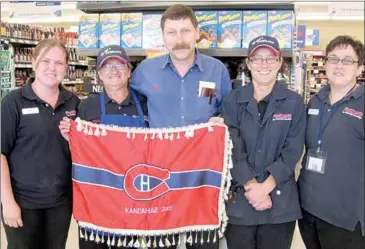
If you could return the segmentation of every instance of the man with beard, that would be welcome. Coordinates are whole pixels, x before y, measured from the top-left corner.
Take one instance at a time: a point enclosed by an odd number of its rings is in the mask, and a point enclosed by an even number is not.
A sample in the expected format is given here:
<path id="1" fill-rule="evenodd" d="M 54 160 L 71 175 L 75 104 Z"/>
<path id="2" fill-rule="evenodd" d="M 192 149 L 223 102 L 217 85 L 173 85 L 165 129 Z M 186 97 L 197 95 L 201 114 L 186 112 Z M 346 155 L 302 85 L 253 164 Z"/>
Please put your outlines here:
<path id="1" fill-rule="evenodd" d="M 163 56 L 144 60 L 135 70 L 131 82 L 131 87 L 147 97 L 147 104 L 149 112 L 149 123 L 151 128 L 160 127 L 179 127 L 208 122 L 216 122 L 223 123 L 223 119 L 218 117 L 223 97 L 231 91 L 232 87 L 228 71 L 222 62 L 214 58 L 199 53 L 195 46 L 199 37 L 199 30 L 197 20 L 193 11 L 191 8 L 181 4 L 175 4 L 166 9 L 161 19 L 161 26 L 164 44 L 169 53 Z M 214 233 L 207 232 L 203 234 L 205 242 L 210 235 L 209 242 L 202 244 L 191 245 L 187 243 L 187 248 L 214 249 L 218 249 L 218 241 L 213 242 Z M 198 233 L 198 240 L 200 240 L 201 233 Z M 195 238 L 195 232 L 192 237 Z"/>

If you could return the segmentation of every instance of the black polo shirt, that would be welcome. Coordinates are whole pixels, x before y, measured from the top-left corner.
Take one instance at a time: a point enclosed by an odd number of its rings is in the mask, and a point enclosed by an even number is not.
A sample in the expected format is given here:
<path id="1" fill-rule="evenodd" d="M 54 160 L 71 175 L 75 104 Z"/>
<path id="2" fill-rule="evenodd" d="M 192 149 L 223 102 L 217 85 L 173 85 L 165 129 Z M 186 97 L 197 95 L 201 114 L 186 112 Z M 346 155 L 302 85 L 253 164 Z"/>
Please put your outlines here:
<path id="1" fill-rule="evenodd" d="M 100 123 L 101 117 L 100 95 L 105 93 L 99 93 L 91 95 L 86 99 L 81 102 L 78 109 L 78 116 L 82 119 L 88 121 L 96 123 Z M 135 101 L 134 101 L 130 90 L 129 93 L 124 101 L 120 104 L 111 99 L 107 94 L 105 95 L 104 102 L 106 114 L 110 114 L 112 115 L 116 114 L 132 116 L 137 116 L 138 114 Z M 146 119 L 148 114 L 147 110 L 147 106 L 146 97 L 137 93 L 136 93 L 141 105 Z"/>
<path id="2" fill-rule="evenodd" d="M 61 136 L 59 129 L 59 123 L 64 116 L 74 119 L 76 116 L 77 107 L 80 101 L 77 96 L 61 87 L 58 101 L 54 109 L 35 94 L 30 83 L 21 88 L 11 92 L 2 99 L 1 104 L 2 109 L 1 116 L 1 153 L 6 156 L 9 166 L 12 187 L 15 199 L 21 207 L 30 209 L 47 208 L 54 207 L 69 202 L 72 196 L 71 170 L 72 165 L 68 142 Z"/>
<path id="3" fill-rule="evenodd" d="M 331 106 L 329 100 L 330 87 L 324 87 L 316 94 L 311 99 L 308 104 L 307 116 L 306 141 L 306 149 L 317 149 L 320 123 L 320 111 L 322 106 L 324 106 L 323 122 L 327 122 L 331 113 L 335 111 L 333 118 L 328 124 L 323 133 L 322 142 L 322 149 L 327 155 L 324 174 L 313 172 L 305 169 L 306 163 L 306 155 L 304 158 L 299 179 L 300 201 L 303 208 L 310 213 L 331 224 L 352 231 L 355 229 L 357 223 L 361 222 L 363 236 L 365 234 L 364 201 L 364 156 L 365 144 L 364 121 L 364 85 L 360 85 L 353 91 L 348 96 L 344 97 L 344 101 L 336 111 L 335 106 Z"/>
<path id="4" fill-rule="evenodd" d="M 271 95 L 271 93 L 268 95 L 257 104 L 258 110 L 258 112 L 260 116 L 261 120 L 262 120 L 266 111 Z"/>

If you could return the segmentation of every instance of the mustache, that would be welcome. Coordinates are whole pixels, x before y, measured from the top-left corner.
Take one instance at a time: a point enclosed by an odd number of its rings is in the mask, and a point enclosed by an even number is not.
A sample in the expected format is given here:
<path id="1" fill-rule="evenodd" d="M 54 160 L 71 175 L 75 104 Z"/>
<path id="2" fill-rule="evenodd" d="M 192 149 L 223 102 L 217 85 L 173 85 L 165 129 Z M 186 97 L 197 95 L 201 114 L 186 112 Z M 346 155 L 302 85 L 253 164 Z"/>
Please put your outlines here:
<path id="1" fill-rule="evenodd" d="M 186 49 L 190 49 L 190 46 L 188 44 L 182 43 L 180 44 L 178 44 L 173 47 L 172 50 Z"/>

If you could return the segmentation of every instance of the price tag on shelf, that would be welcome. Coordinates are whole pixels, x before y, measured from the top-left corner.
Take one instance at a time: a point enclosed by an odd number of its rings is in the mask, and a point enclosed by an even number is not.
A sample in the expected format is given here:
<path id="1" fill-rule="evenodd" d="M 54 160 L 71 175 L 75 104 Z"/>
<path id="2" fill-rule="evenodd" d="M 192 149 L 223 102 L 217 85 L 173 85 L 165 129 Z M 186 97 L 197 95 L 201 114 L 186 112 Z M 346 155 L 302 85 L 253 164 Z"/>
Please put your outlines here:
<path id="1" fill-rule="evenodd" d="M 321 61 L 319 61 L 318 64 L 318 66 L 323 66 L 325 64 Z"/>
<path id="2" fill-rule="evenodd" d="M 160 48 L 162 49 L 147 49 L 146 52 L 146 57 L 148 58 L 152 58 L 167 54 L 169 52 L 164 48 Z"/>
<path id="3" fill-rule="evenodd" d="M 317 69 L 313 71 L 315 72 L 313 73 L 318 74 L 319 72 L 319 70 Z"/>

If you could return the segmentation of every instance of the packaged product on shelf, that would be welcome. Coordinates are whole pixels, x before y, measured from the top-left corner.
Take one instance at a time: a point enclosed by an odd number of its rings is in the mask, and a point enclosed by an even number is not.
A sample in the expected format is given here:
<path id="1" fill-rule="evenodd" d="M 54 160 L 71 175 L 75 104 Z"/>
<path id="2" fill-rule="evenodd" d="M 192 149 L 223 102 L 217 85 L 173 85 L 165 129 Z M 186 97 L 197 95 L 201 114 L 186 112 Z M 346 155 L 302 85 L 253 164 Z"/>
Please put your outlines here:
<path id="1" fill-rule="evenodd" d="M 85 14 L 87 15 L 82 15 L 80 18 L 79 24 L 79 28 L 78 47 L 81 48 L 87 48 L 89 49 L 94 48 L 98 48 L 98 32 L 99 14 Z"/>
<path id="2" fill-rule="evenodd" d="M 160 23 L 162 15 L 160 14 L 143 14 L 143 38 L 142 47 L 145 48 L 163 48 L 162 32 L 160 27 Z"/>
<path id="3" fill-rule="evenodd" d="M 143 14 L 141 13 L 123 13 L 122 15 L 121 28 L 121 43 L 120 45 L 125 48 L 141 48 L 142 46 L 142 18 Z"/>
<path id="4" fill-rule="evenodd" d="M 218 14 L 218 47 L 221 48 L 240 48 L 241 46 L 242 19 L 242 11 L 219 11 Z"/>
<path id="5" fill-rule="evenodd" d="M 248 10 L 250 11 L 243 11 L 243 16 L 242 43 L 242 48 L 248 48 L 249 42 L 254 38 L 262 35 L 266 35 L 267 33 L 267 11 L 254 11 Z"/>
<path id="6" fill-rule="evenodd" d="M 103 48 L 110 45 L 120 45 L 120 32 L 121 14 L 101 14 L 100 16 L 99 29 L 99 48 Z"/>
<path id="7" fill-rule="evenodd" d="M 217 46 L 217 40 L 218 18 L 218 12 L 216 11 L 196 11 L 195 13 L 198 23 L 198 25 L 200 29 L 200 36 L 198 44 L 197 43 L 198 48 L 216 48 Z"/>
<path id="8" fill-rule="evenodd" d="M 268 35 L 277 38 L 279 42 L 280 48 L 284 48 L 289 49 L 293 47 L 293 38 L 294 20 L 293 11 L 278 11 L 274 10 L 276 11 L 268 11 Z"/>

